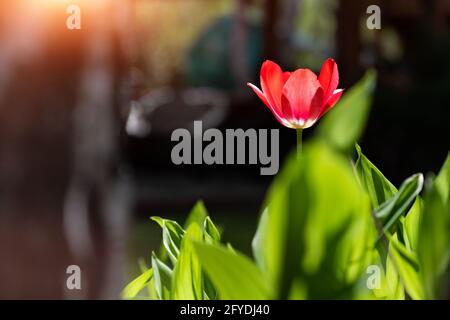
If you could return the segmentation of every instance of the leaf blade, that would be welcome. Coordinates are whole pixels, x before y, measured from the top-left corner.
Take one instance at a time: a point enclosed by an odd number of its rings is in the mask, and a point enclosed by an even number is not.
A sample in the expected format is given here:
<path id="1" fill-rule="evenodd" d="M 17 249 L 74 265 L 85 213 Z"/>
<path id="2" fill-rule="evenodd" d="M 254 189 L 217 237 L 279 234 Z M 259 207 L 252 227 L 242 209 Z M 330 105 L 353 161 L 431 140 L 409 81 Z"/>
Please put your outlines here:
<path id="1" fill-rule="evenodd" d="M 144 272 L 128 284 L 123 290 L 121 294 L 122 298 L 125 299 L 132 299 L 136 298 L 137 294 L 145 287 L 152 278 L 153 276 L 153 271 L 151 268 Z"/>
<path id="2" fill-rule="evenodd" d="M 234 252 L 220 246 L 195 242 L 194 247 L 202 262 L 202 266 L 206 272 L 219 293 L 221 299 L 230 300 L 248 299 L 255 300 L 270 299 L 271 296 L 269 287 L 266 280 L 261 272 L 252 261 L 240 253 Z"/>

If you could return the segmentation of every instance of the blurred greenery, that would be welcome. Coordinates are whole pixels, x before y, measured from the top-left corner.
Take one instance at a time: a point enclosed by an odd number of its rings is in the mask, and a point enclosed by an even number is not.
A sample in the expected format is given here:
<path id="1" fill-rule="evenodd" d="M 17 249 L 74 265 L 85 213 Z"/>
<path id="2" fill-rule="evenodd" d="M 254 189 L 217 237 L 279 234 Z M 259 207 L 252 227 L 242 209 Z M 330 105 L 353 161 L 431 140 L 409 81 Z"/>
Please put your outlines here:
<path id="1" fill-rule="evenodd" d="M 422 279 L 425 285 L 425 294 L 427 298 L 431 299 L 443 297 L 445 293 L 445 284 L 448 279 L 448 268 L 450 257 L 450 206 L 449 202 L 450 172 L 450 155 L 449 155 L 439 174 L 436 179 L 430 178 L 428 182 L 429 187 L 424 197 L 425 201 L 419 232 L 418 256 L 420 264 L 422 268 Z"/>
<path id="2" fill-rule="evenodd" d="M 234 48 L 231 47 L 233 43 L 232 39 L 234 18 L 230 15 L 219 18 L 202 33 L 189 50 L 187 58 L 187 79 L 189 84 L 195 86 L 205 86 L 226 89 L 232 89 L 240 85 L 234 77 L 233 69 L 231 63 L 234 58 L 232 55 Z M 256 75 L 260 67 L 260 63 L 263 59 L 262 53 L 263 51 L 262 29 L 259 25 L 249 24 L 246 37 L 245 57 L 245 61 L 250 70 L 248 70 L 250 75 Z"/>
<path id="3" fill-rule="evenodd" d="M 341 151 L 348 152 L 353 149 L 354 144 L 361 136 L 364 130 L 369 114 L 373 96 L 376 86 L 376 72 L 370 69 L 360 81 L 345 93 L 338 104 L 324 116 L 317 129 L 319 136 L 334 147 Z"/>
<path id="4" fill-rule="evenodd" d="M 266 203 L 268 216 L 258 228 L 261 246 L 257 249 L 263 252 L 255 255 L 261 257 L 260 266 L 267 273 L 270 280 L 276 289 L 278 298 L 347 298 L 352 296 L 353 287 L 359 279 L 367 256 L 367 239 L 370 234 L 370 215 L 368 198 L 355 180 L 351 166 L 345 158 L 329 149 L 325 144 L 315 143 L 307 146 L 299 164 L 293 155 L 276 179 L 271 189 Z M 353 241 L 358 238 L 362 241 Z"/>
<path id="5" fill-rule="evenodd" d="M 294 37 L 294 41 L 299 49 L 297 57 L 295 61 L 297 65 L 307 66 L 313 69 L 319 70 L 324 59 L 326 59 L 335 48 L 335 36 L 337 23 L 335 17 L 335 11 L 338 5 L 336 0 L 303 0 L 296 16 L 296 33 Z"/>
<path id="6" fill-rule="evenodd" d="M 217 289 L 221 299 L 230 299 L 234 300 L 241 299 L 268 299 L 273 297 L 269 285 L 260 269 L 246 256 L 224 247 L 199 243 L 195 243 L 194 245 L 202 265 L 210 277 L 212 282 Z"/>
<path id="7" fill-rule="evenodd" d="M 142 47 L 140 51 L 144 54 L 140 58 L 145 67 L 147 84 L 150 87 L 156 87 L 168 84 L 181 74 L 184 74 L 186 53 L 198 36 L 201 31 L 205 29 L 208 25 L 218 17 L 222 16 L 231 12 L 233 2 L 226 0 L 217 0 L 213 1 L 205 0 L 190 1 L 178 0 L 165 1 L 157 0 L 137 0 L 136 10 L 138 25 L 139 42 Z"/>

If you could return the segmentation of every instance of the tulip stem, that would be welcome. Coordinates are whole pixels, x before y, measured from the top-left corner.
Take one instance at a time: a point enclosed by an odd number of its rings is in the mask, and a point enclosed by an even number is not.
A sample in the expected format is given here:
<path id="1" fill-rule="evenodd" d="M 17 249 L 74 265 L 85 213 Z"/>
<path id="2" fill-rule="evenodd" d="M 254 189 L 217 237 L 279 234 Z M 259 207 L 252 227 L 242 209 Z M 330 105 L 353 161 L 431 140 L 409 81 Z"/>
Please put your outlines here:
<path id="1" fill-rule="evenodd" d="M 303 129 L 299 128 L 300 129 L 296 129 L 297 135 L 297 158 L 300 159 L 302 152 L 302 133 Z"/>

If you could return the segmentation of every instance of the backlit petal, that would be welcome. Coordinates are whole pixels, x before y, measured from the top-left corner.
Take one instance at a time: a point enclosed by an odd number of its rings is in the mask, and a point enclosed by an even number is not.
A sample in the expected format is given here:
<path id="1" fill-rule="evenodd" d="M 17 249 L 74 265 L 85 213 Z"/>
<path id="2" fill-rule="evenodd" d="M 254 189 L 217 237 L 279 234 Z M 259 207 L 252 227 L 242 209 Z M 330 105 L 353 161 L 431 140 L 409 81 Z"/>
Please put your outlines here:
<path id="1" fill-rule="evenodd" d="M 283 85 L 284 87 L 284 85 L 287 81 L 291 75 L 292 73 L 287 71 L 285 73 L 284 71 L 282 77 Z"/>
<path id="2" fill-rule="evenodd" d="M 261 68 L 260 78 L 262 91 L 263 91 L 270 105 L 279 112 L 281 112 L 281 103 L 282 89 L 284 85 L 284 79 L 289 78 L 284 75 L 282 70 L 279 65 L 271 61 L 267 60 L 263 64 Z"/>
<path id="3" fill-rule="evenodd" d="M 286 126 L 287 125 L 287 121 L 283 118 L 282 112 L 281 114 L 277 109 L 272 107 L 269 103 L 263 92 L 257 87 L 254 85 L 250 83 L 247 83 L 248 86 L 253 89 L 253 90 L 257 95 L 272 112 L 276 118 L 281 124 Z"/>
<path id="4" fill-rule="evenodd" d="M 251 83 L 247 83 L 247 87 L 248 85 L 257 95 L 264 103 L 264 104 L 270 108 L 271 108 L 269 103 L 263 92 L 257 87 Z"/>
<path id="5" fill-rule="evenodd" d="M 319 118 L 321 117 L 332 108 L 334 107 L 341 97 L 344 91 L 343 89 L 337 89 L 339 90 L 335 90 L 331 96 L 322 108 L 321 112 L 320 110 Z"/>
<path id="6" fill-rule="evenodd" d="M 306 122 L 309 119 L 317 118 L 320 112 L 320 108 L 323 103 L 323 90 L 315 74 L 310 69 L 299 69 L 291 74 L 283 89 L 283 96 L 286 98 L 282 100 L 282 108 L 284 116 L 290 121 L 302 121 Z"/>
<path id="7" fill-rule="evenodd" d="M 337 65 L 333 59 L 329 58 L 324 63 L 321 70 L 319 77 L 319 81 L 321 85 L 324 90 L 324 94 L 326 101 L 331 96 L 338 86 L 339 80 L 339 76 L 338 69 Z"/>

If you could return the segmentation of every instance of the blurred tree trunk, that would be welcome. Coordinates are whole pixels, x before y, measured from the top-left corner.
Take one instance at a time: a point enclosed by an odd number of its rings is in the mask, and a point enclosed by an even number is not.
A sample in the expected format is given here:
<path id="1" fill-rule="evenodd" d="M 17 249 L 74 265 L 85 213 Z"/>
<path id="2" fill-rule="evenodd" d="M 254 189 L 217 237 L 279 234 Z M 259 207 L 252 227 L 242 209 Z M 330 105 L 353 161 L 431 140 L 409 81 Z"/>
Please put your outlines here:
<path id="1" fill-rule="evenodd" d="M 247 56 L 247 50 L 248 40 L 247 42 L 248 35 L 248 31 L 246 27 L 245 16 L 246 5 L 243 0 L 234 0 L 235 6 L 233 17 L 233 23 L 230 42 L 231 42 L 231 56 L 232 54 L 231 65 L 232 71 L 238 83 L 244 83 L 250 79 L 248 62 L 246 58 Z"/>
<path id="2" fill-rule="evenodd" d="M 279 25 L 279 41 L 283 50 L 279 52 L 280 60 L 288 67 L 295 68 L 295 60 L 297 52 L 294 44 L 293 37 L 296 32 L 296 20 L 300 12 L 299 11 L 303 4 L 303 0 L 283 0 L 282 2 L 281 17 Z"/>
<path id="3" fill-rule="evenodd" d="M 279 49 L 280 45 L 279 40 L 279 35 L 277 34 L 280 9 L 280 0 L 266 0 L 264 6 L 264 11 L 265 15 L 264 20 L 264 59 L 268 59 L 270 60 L 277 61 L 279 57 Z"/>
<path id="4" fill-rule="evenodd" d="M 337 13 L 337 32 L 336 36 L 337 52 L 337 57 L 339 64 L 342 86 L 347 87 L 355 82 L 359 77 L 361 73 L 359 62 L 359 55 L 361 46 L 360 39 L 360 17 L 364 15 L 366 11 L 366 7 L 364 7 L 364 2 L 349 0 L 340 0 Z"/>
<path id="5" fill-rule="evenodd" d="M 293 45 L 292 38 L 295 33 L 295 22 L 302 4 L 302 0 L 267 0 L 265 3 L 264 38 L 264 58 L 276 61 L 280 64 L 287 67 L 292 66 L 295 59 L 295 51 Z"/>

